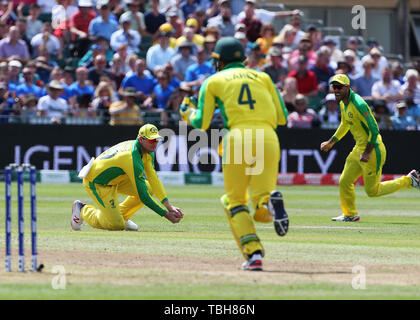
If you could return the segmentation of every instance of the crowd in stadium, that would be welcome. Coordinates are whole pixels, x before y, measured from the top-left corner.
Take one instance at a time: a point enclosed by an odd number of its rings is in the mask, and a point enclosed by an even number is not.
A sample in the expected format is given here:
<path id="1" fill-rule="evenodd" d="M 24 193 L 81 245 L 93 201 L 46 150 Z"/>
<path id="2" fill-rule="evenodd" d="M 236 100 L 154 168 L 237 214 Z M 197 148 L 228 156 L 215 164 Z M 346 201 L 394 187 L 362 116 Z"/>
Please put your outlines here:
<path id="1" fill-rule="evenodd" d="M 329 81 L 334 74 L 345 73 L 350 79 L 352 89 L 364 98 L 370 105 L 381 129 L 414 130 L 420 128 L 420 98 L 419 69 L 415 66 L 407 68 L 400 61 L 387 59 L 379 43 L 370 40 L 364 48 L 358 37 L 349 37 L 343 46 L 335 37 L 323 34 L 316 24 L 304 24 L 301 10 L 271 11 L 259 8 L 255 0 L 10 0 L 0 0 L 0 123 L 90 123 L 116 125 L 139 125 L 148 121 L 163 126 L 179 120 L 178 109 L 184 95 L 197 95 L 202 82 L 214 72 L 210 55 L 218 39 L 229 36 L 239 39 L 246 49 L 246 66 L 269 74 L 283 98 L 289 113 L 288 127 L 310 128 L 314 127 L 335 128 L 340 120 L 340 109 L 329 87 Z M 277 18 L 285 21 L 280 31 L 275 28 Z M 222 123 L 219 115 L 215 114 L 214 124 Z"/>

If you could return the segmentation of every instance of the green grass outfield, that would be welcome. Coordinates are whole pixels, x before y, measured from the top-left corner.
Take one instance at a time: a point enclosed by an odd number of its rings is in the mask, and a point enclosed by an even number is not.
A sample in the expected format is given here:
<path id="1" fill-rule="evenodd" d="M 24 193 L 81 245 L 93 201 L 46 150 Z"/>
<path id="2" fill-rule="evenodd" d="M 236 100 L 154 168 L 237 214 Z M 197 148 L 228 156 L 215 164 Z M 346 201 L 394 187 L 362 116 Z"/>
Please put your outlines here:
<path id="1" fill-rule="evenodd" d="M 72 200 L 79 199 L 92 203 L 81 184 L 74 183 L 67 185 L 37 184 L 38 212 L 38 238 L 39 262 L 45 265 L 43 273 L 17 273 L 17 216 L 15 202 L 13 220 L 13 273 L 6 273 L 2 265 L 0 271 L 0 299 L 255 299 L 420 299 L 420 193 L 416 190 L 406 190 L 381 198 L 368 198 L 361 187 L 356 188 L 358 205 L 361 221 L 357 223 L 332 222 L 331 217 L 341 214 L 337 186 L 278 186 L 284 195 L 290 219 L 289 233 L 283 239 L 277 236 L 271 224 L 255 224 L 265 249 L 264 272 L 247 272 L 240 270 L 242 259 L 231 233 L 219 200 L 224 191 L 222 187 L 195 185 L 165 187 L 171 203 L 184 209 L 185 217 L 181 223 L 174 225 L 145 208 L 136 213 L 131 219 L 139 225 L 140 232 L 108 231 L 94 229 L 84 223 L 82 232 L 73 232 L 69 226 Z M 26 183 L 26 218 L 25 223 L 26 269 L 30 264 L 30 237 L 28 183 Z M 4 262 L 4 197 L 1 199 L 0 260 Z M 65 289 L 53 289 L 53 284 L 64 283 L 56 272 L 57 265 L 65 268 Z M 358 279 L 364 279 L 365 286 L 357 289 Z M 13 199 L 16 200 L 16 185 L 13 184 Z M 0 184 L 0 193 L 4 195 L 4 185 Z"/>

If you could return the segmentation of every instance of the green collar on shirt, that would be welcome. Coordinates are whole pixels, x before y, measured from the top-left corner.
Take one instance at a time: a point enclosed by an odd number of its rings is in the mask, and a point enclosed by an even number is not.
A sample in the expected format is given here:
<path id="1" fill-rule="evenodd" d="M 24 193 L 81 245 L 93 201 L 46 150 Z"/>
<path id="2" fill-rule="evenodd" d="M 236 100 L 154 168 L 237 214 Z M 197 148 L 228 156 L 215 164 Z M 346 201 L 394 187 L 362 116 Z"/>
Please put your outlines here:
<path id="1" fill-rule="evenodd" d="M 236 61 L 234 62 L 228 63 L 223 70 L 229 69 L 232 68 L 245 68 L 245 65 L 241 62 Z"/>
<path id="2" fill-rule="evenodd" d="M 351 89 L 350 89 L 348 102 L 350 105 L 350 102 L 354 101 L 355 94 L 353 90 Z M 343 100 L 344 109 L 347 110 L 348 105 L 345 104 Z"/>

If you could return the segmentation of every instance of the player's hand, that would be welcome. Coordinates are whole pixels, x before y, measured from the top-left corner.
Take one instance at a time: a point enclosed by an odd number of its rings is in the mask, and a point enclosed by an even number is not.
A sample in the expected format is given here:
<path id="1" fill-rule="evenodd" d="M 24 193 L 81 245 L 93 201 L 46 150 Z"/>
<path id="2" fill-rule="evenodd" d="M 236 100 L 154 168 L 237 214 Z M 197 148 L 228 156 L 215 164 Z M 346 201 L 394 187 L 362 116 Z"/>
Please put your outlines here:
<path id="1" fill-rule="evenodd" d="M 172 211 L 168 211 L 165 215 L 164 217 L 173 223 L 177 223 L 183 218 L 183 214 L 182 212 Z"/>
<path id="2" fill-rule="evenodd" d="M 370 152 L 368 153 L 365 152 L 361 154 L 359 160 L 362 162 L 368 162 L 370 158 L 371 153 Z"/>
<path id="3" fill-rule="evenodd" d="M 320 148 L 321 151 L 325 151 L 326 152 L 330 150 L 333 146 L 335 143 L 334 141 L 330 139 L 331 140 L 326 141 L 321 143 Z"/>

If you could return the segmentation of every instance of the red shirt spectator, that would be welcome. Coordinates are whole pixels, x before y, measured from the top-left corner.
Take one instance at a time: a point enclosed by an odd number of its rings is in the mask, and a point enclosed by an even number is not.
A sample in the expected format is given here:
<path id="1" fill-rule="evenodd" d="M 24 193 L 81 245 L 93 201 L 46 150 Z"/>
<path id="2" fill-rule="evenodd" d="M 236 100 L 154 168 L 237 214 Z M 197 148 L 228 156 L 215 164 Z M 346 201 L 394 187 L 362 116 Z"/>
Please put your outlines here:
<path id="1" fill-rule="evenodd" d="M 298 92 L 306 96 L 316 96 L 318 93 L 318 84 L 317 79 L 315 73 L 307 69 L 307 58 L 304 56 L 300 56 L 298 62 L 298 68 L 290 72 L 287 77 L 293 77 L 296 79 Z"/>
<path id="2" fill-rule="evenodd" d="M 71 27 L 76 29 L 80 32 L 85 33 L 86 36 L 83 36 L 83 37 L 79 35 L 80 38 L 84 38 L 88 36 L 89 26 L 90 23 L 96 16 L 95 12 L 92 9 L 92 5 L 90 0 L 81 0 L 78 5 L 79 7 L 79 11 L 77 12 L 72 16 L 70 25 Z M 79 32 L 73 32 L 73 29 L 72 32 L 77 34 Z"/>
<path id="3" fill-rule="evenodd" d="M 245 18 L 242 19 L 239 23 L 245 24 L 246 28 L 245 32 L 248 40 L 252 42 L 255 42 L 260 36 L 262 25 L 262 23 L 255 14 L 254 10 L 255 4 L 253 1 L 247 1 L 244 8 Z"/>

